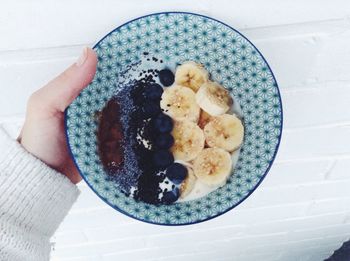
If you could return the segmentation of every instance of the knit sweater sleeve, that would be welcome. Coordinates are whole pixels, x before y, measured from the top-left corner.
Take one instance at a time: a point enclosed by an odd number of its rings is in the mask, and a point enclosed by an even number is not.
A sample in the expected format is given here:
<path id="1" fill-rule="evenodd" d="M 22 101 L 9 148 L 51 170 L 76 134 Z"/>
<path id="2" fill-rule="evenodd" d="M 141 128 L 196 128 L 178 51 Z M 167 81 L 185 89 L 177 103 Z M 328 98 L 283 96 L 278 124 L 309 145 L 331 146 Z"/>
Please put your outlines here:
<path id="1" fill-rule="evenodd" d="M 4 130 L 0 127 L 0 260 L 9 260 L 13 261 L 22 260 L 34 261 L 49 260 L 50 256 L 50 238 L 53 234 L 79 195 L 79 190 L 66 177 L 52 169 L 23 149 L 19 143 L 11 139 Z"/>

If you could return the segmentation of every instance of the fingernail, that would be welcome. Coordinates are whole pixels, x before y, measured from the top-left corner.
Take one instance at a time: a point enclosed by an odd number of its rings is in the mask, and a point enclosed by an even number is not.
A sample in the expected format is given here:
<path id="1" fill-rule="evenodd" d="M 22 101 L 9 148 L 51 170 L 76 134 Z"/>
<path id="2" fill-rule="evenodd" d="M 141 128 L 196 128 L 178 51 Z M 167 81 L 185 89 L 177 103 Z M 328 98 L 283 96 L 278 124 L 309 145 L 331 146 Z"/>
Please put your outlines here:
<path id="1" fill-rule="evenodd" d="M 87 58 L 87 52 L 88 48 L 86 47 L 84 47 L 82 53 L 76 62 L 76 64 L 78 67 L 83 65 Z"/>

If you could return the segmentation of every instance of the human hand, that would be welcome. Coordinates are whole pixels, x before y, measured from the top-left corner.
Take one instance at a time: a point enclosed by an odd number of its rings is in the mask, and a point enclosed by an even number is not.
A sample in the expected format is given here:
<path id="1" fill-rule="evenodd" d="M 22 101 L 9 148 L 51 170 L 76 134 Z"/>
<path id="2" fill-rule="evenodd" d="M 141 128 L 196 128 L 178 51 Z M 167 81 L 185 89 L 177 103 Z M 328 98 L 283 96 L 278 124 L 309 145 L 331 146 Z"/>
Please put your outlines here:
<path id="1" fill-rule="evenodd" d="M 85 47 L 82 54 L 77 61 L 61 74 L 42 88 L 32 94 L 28 101 L 25 121 L 18 140 L 26 150 L 38 158 L 52 168 L 60 172 L 66 176 L 75 184 L 82 180 L 69 153 L 64 127 L 64 111 L 69 105 L 78 95 L 92 80 L 96 71 L 97 58 L 95 52 L 90 48 Z"/>

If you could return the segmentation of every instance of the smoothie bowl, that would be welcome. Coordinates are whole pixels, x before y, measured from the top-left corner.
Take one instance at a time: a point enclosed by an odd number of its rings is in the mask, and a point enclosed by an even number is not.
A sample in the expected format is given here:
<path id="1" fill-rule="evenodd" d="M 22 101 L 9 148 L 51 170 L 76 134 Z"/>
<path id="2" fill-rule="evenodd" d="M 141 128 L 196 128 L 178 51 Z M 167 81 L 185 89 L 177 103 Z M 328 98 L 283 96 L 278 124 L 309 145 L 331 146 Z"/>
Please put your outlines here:
<path id="1" fill-rule="evenodd" d="M 94 192 L 113 208 L 136 219 L 150 223 L 168 225 L 181 225 L 197 223 L 210 219 L 226 212 L 239 204 L 252 193 L 264 178 L 272 164 L 278 149 L 282 128 L 282 105 L 276 81 L 269 66 L 258 50 L 242 35 L 230 27 L 214 19 L 196 14 L 172 12 L 148 15 L 131 21 L 115 29 L 94 46 L 98 56 L 97 72 L 91 84 L 83 90 L 66 111 L 66 125 L 67 139 L 73 159 L 83 178 Z"/>

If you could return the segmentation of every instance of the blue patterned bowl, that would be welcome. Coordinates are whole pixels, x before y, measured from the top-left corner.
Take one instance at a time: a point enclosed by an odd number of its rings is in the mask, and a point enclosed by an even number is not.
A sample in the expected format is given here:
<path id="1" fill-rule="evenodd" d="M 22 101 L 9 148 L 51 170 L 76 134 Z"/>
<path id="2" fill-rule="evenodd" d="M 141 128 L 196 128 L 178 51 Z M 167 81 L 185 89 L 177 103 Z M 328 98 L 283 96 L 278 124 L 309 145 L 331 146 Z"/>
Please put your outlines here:
<path id="1" fill-rule="evenodd" d="M 93 191 L 108 204 L 115 209 L 133 218 L 150 223 L 168 225 L 181 225 L 197 223 L 208 220 L 224 213 L 235 207 L 243 201 L 256 189 L 270 169 L 276 155 L 281 137 L 282 127 L 282 105 L 278 87 L 272 71 L 262 55 L 253 44 L 233 28 L 219 21 L 202 15 L 179 12 L 169 12 L 148 15 L 128 22 L 112 31 L 96 44 L 94 48 L 98 55 L 98 65 L 96 74 L 92 82 L 74 101 L 66 111 L 66 135 L 72 155 L 81 175 Z M 129 65 L 140 60 L 144 51 L 164 60 L 163 65 L 173 68 L 177 64 L 190 59 L 203 64 L 210 73 L 213 80 L 220 82 L 230 91 L 241 106 L 244 118 L 245 136 L 241 152 L 235 169 L 226 185 L 202 198 L 186 202 L 157 206 L 135 201 L 134 199 L 126 196 L 107 178 L 97 153 L 96 136 L 97 123 L 94 117 L 96 111 L 100 111 L 116 91 L 121 72 Z"/>

